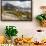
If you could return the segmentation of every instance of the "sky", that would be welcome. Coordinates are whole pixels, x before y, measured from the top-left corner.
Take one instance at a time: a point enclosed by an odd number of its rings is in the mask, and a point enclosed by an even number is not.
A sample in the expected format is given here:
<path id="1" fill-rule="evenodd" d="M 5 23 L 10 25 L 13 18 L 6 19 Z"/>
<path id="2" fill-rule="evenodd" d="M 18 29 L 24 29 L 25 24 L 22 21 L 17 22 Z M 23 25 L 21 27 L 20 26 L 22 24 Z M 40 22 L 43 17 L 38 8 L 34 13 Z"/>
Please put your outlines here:
<path id="1" fill-rule="evenodd" d="M 2 4 L 3 5 L 7 3 L 9 3 L 15 6 L 23 7 L 28 8 L 26 7 L 31 8 L 31 1 L 21 1 L 23 2 L 19 1 L 3 1 Z"/>

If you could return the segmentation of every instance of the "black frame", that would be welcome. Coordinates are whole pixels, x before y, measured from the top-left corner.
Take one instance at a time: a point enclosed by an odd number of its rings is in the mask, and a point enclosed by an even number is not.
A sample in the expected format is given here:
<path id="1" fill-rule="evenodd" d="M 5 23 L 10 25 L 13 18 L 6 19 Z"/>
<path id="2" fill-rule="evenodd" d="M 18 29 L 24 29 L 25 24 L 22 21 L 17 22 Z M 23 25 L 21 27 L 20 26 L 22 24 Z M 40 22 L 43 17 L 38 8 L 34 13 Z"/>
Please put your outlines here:
<path id="1" fill-rule="evenodd" d="M 2 17 L 2 1 L 4 0 L 1 0 L 1 21 L 32 21 L 32 0 L 30 0 L 31 2 L 31 20 L 3 20 Z"/>

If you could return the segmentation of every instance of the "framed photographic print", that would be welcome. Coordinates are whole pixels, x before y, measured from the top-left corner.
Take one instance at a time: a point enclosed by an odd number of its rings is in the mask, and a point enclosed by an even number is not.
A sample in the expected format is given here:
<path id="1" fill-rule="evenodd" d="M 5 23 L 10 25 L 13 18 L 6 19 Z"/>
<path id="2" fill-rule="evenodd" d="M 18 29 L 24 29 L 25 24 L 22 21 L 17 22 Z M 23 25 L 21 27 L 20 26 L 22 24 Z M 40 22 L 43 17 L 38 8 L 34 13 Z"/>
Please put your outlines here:
<path id="1" fill-rule="evenodd" d="M 1 20 L 4 21 L 31 21 L 32 19 L 32 0 L 2 0 L 1 3 Z"/>

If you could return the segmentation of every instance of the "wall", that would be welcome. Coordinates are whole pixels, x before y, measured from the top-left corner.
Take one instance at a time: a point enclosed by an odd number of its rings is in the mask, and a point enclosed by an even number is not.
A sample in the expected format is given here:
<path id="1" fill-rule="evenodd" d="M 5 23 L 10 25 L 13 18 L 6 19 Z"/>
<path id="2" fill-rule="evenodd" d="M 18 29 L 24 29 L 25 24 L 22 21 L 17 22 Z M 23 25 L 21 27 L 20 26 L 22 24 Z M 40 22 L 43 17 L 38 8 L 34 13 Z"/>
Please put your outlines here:
<path id="1" fill-rule="evenodd" d="M 46 5 L 46 0 L 33 0 L 32 5 L 33 3 L 33 9 L 32 7 L 33 11 L 32 16 L 32 21 L 26 21 L 28 22 L 22 21 L 17 22 L 19 21 L 0 21 L 0 35 L 3 34 L 4 34 L 4 30 L 6 25 L 13 25 L 17 27 L 18 31 L 19 31 L 18 36 L 21 36 L 23 33 L 24 36 L 28 36 L 28 37 L 35 34 L 36 36 L 36 33 L 38 37 L 40 35 L 43 34 L 43 33 L 37 33 L 36 30 L 39 29 L 45 30 L 44 31 L 45 36 L 46 35 L 45 32 L 46 32 L 46 28 L 42 27 L 39 26 L 38 23 L 35 18 L 36 16 L 37 15 L 41 13 L 40 6 L 45 5 Z M 41 37 L 42 36 L 40 36 L 40 37 Z"/>

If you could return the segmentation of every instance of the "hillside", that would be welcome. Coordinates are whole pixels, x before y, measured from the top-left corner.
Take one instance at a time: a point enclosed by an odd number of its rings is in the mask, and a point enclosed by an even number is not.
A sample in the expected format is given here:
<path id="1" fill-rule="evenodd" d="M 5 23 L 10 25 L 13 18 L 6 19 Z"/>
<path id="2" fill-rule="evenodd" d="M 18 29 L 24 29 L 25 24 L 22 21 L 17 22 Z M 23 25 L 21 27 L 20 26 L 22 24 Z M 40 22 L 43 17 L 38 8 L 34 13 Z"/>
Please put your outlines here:
<path id="1" fill-rule="evenodd" d="M 13 6 L 13 5 L 6 3 L 8 4 L 5 4 L 2 8 L 4 13 L 6 13 L 10 14 L 14 15 L 21 20 L 29 20 L 31 19 L 31 8 L 22 8 L 17 6 Z M 10 16 L 11 16 L 12 15 L 10 15 Z M 22 18 L 23 18 L 24 19 L 22 19 Z"/>

